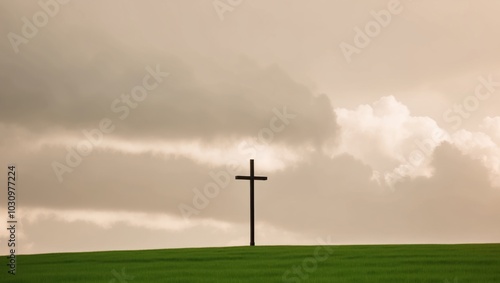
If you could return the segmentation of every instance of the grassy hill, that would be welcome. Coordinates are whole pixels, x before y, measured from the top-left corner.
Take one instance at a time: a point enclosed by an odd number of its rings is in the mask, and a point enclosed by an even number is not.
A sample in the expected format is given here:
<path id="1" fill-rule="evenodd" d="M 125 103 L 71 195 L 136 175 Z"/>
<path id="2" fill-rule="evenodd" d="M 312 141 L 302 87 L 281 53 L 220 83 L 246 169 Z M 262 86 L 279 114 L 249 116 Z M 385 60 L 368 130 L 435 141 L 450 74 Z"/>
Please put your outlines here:
<path id="1" fill-rule="evenodd" d="M 386 283 L 419 282 L 463 283 L 468 282 L 500 282 L 500 244 L 482 244 L 478 245 L 404 245 L 382 246 L 271 246 L 214 248 L 179 249 L 51 254 L 17 256 L 17 274 L 13 276 L 7 273 L 8 268 L 4 263 L 0 282 L 104 282 L 125 283 L 148 282 L 382 282 Z"/>

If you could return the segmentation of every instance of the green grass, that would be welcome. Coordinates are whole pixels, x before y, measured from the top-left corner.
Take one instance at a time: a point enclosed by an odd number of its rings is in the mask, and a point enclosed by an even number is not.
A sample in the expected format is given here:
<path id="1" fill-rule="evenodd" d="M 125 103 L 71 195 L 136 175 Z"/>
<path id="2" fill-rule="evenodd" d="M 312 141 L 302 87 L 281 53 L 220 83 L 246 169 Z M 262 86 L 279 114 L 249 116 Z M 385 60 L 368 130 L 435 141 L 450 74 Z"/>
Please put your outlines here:
<path id="1" fill-rule="evenodd" d="M 182 249 L 51 254 L 33 255 L 22 255 L 17 258 L 17 276 L 8 275 L 5 256 L 2 265 L 1 282 L 109 282 L 120 283 L 151 282 L 382 282 L 386 283 L 421 282 L 463 283 L 468 282 L 500 282 L 500 244 L 479 244 L 477 245 L 409 245 L 375 246 L 331 246 L 318 248 L 313 246 L 270 246 Z M 284 281 L 283 276 L 288 271 L 288 275 Z M 315 250 L 319 257 L 315 259 Z"/>

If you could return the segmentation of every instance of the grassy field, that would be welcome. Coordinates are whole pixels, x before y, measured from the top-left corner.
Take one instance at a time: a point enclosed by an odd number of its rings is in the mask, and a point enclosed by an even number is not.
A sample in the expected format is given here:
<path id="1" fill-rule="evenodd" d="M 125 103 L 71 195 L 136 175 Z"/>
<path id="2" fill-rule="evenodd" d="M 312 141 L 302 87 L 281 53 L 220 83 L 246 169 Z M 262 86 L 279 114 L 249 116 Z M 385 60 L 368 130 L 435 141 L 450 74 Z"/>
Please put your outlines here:
<path id="1" fill-rule="evenodd" d="M 463 283 L 468 282 L 500 282 L 500 244 L 485 244 L 481 245 L 424 245 L 380 246 L 272 246 L 182 249 L 51 254 L 17 256 L 17 273 L 14 277 L 6 272 L 8 268 L 4 263 L 0 282 L 109 282 L 120 283 L 151 282 L 382 282 L 386 283 L 419 282 Z"/>

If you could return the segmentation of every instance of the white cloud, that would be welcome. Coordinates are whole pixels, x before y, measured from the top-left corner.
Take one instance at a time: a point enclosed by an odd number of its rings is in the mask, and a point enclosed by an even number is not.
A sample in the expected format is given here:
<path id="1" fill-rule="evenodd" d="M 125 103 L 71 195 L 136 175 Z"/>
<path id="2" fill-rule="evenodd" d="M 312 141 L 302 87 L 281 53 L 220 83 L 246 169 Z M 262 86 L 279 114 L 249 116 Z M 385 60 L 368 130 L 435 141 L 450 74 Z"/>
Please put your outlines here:
<path id="1" fill-rule="evenodd" d="M 335 109 L 341 129 L 340 133 L 341 139 L 340 145 L 333 155 L 348 153 L 373 168 L 375 177 L 382 172 L 388 172 L 396 170 L 403 164 L 408 163 L 413 156 L 415 150 L 428 148 L 424 154 L 430 157 L 432 152 L 439 143 L 446 139 L 446 135 L 439 137 L 431 142 L 432 137 L 442 130 L 432 118 L 412 116 L 407 106 L 396 100 L 395 96 L 382 97 L 371 105 L 361 105 L 353 110 L 342 108 Z M 430 171 L 429 165 L 430 161 L 427 157 L 418 167 L 401 175 L 418 176 L 428 176 Z"/>
<path id="2" fill-rule="evenodd" d="M 463 129 L 458 131 L 452 135 L 453 144 L 468 156 L 474 159 L 480 160 L 483 165 L 489 170 L 491 184 L 496 187 L 500 187 L 500 142 L 496 141 L 494 135 L 498 136 L 498 131 L 493 127 L 487 127 L 491 135 L 484 132 L 471 132 Z M 497 126 L 490 123 L 496 119 L 485 118 L 483 124 L 484 125 Z M 482 125 L 481 128 L 485 128 Z"/>
<path id="3" fill-rule="evenodd" d="M 488 117 L 484 118 L 482 123 L 481 123 L 479 127 L 483 132 L 488 133 L 493 140 L 498 144 L 500 144 L 500 116 L 495 116 L 497 117 Z"/>
<path id="4" fill-rule="evenodd" d="M 433 118 L 427 117 L 412 116 L 407 106 L 398 101 L 392 96 L 385 96 L 370 105 L 361 105 L 353 110 L 342 108 L 335 109 L 341 129 L 340 133 L 341 141 L 339 146 L 333 155 L 349 154 L 373 168 L 373 180 L 390 184 L 404 177 L 431 176 L 433 171 L 431 163 L 434 150 L 441 142 L 446 141 L 454 145 L 469 157 L 480 160 L 490 173 L 492 185 L 500 187 L 500 117 L 486 117 L 480 126 L 483 132 L 473 132 L 463 129 L 451 134 L 446 133 Z"/>

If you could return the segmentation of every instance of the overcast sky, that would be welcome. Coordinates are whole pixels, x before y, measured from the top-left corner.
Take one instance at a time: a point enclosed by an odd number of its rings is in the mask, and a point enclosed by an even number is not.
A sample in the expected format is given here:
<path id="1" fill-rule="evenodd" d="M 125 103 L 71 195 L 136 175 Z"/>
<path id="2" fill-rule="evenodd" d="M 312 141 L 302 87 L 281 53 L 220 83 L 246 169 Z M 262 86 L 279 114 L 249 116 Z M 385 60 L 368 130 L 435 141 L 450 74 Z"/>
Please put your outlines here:
<path id="1" fill-rule="evenodd" d="M 5 187 L 8 164 L 17 164 L 18 253 L 245 245 L 249 243 L 249 183 L 234 180 L 234 175 L 249 174 L 249 159 L 254 158 L 256 174 L 268 176 L 268 181 L 256 183 L 256 245 L 280 245 L 317 244 L 319 238 L 338 244 L 500 242 L 500 39 L 498 35 L 500 2 L 492 0 L 391 1 L 207 0 L 90 1 L 64 0 L 16 1 L 0 0 L 0 165 L 0 179 Z M 0 210 L 6 223 L 6 188 L 1 195 Z M 7 254 L 6 233 L 1 234 L 0 254 Z"/>

